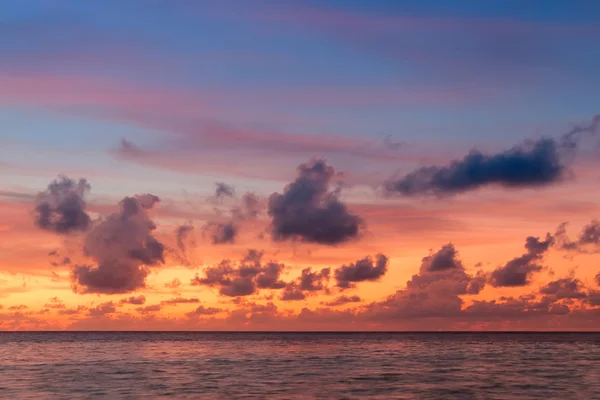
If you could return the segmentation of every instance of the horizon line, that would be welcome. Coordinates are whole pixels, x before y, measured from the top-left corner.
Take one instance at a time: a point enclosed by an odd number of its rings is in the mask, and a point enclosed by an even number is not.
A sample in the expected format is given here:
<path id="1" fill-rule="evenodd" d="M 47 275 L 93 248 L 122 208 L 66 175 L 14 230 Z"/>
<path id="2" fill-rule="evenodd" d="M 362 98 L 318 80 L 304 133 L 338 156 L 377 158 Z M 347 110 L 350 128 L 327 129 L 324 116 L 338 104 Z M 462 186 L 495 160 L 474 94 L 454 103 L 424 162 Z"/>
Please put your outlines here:
<path id="1" fill-rule="evenodd" d="M 516 334 L 522 334 L 526 333 L 537 334 L 564 334 L 571 333 L 600 334 L 600 330 L 566 330 L 562 331 L 552 330 L 522 330 L 442 330 L 436 331 L 432 330 L 414 331 L 391 330 L 387 331 L 383 330 L 379 331 L 357 331 L 359 330 L 348 331 L 338 330 L 340 331 L 324 330 L 320 331 L 316 330 L 306 331 L 246 330 L 171 330 L 105 330 L 107 331 L 99 330 L 16 330 L 12 331 L 4 330 L 0 330 L 0 334 L 7 333 L 206 333 L 213 334 L 217 333 L 236 334 L 236 333 L 243 334 L 383 334 L 438 334 L 442 333 L 463 334 L 481 333 Z"/>

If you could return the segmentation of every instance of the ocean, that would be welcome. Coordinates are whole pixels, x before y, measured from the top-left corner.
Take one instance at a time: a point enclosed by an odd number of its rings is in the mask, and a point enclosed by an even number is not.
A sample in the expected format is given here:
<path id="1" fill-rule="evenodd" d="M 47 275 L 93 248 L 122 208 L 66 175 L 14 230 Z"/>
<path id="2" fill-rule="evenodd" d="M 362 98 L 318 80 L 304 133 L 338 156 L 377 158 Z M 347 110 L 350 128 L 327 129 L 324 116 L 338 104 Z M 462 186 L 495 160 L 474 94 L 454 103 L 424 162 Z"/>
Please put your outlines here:
<path id="1" fill-rule="evenodd" d="M 594 333 L 214 333 L 32 332 L 26 333 L 0 332 L 0 399 L 82 399 L 95 398 L 118 399 L 469 399 L 600 399 L 600 334 Z"/>

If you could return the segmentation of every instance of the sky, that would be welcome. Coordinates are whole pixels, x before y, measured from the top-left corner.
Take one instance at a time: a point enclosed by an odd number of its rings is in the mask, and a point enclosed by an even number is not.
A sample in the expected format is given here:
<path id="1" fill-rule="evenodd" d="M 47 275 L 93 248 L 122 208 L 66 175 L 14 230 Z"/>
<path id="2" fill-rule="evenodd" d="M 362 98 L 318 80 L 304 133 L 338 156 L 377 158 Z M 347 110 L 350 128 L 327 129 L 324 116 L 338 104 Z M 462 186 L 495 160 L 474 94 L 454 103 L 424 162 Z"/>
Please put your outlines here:
<path id="1" fill-rule="evenodd" d="M 0 330 L 600 330 L 600 210 L 598 199 L 600 140 L 600 53 L 594 51 L 600 32 L 600 4 L 592 1 L 378 1 L 108 0 L 101 2 L 8 0 L 0 12 Z"/>

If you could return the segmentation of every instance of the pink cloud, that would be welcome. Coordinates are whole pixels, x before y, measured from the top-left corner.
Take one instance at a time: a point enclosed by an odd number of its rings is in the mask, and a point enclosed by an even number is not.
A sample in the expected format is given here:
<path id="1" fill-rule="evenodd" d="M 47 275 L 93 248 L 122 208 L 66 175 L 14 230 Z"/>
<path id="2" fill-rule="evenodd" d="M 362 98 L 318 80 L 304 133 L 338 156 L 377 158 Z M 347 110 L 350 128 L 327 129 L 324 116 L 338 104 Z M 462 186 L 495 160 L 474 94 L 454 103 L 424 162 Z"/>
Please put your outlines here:
<path id="1" fill-rule="evenodd" d="M 61 111 L 134 124 L 163 133 L 154 146 L 142 148 L 130 142 L 125 142 L 115 151 L 119 156 L 144 163 L 179 170 L 195 170 L 206 167 L 212 170 L 227 169 L 227 163 L 215 154 L 214 150 L 228 152 L 236 158 L 245 154 L 247 160 L 253 157 L 276 156 L 283 158 L 293 155 L 301 157 L 337 155 L 382 161 L 394 161 L 405 160 L 407 156 L 386 148 L 384 143 L 340 134 L 289 134 L 276 129 L 239 128 L 212 120 L 225 118 L 229 115 L 237 115 L 237 111 L 225 111 L 213 101 L 205 99 L 219 99 L 219 93 L 204 92 L 200 93 L 164 88 L 152 88 L 93 78 L 13 74 L 0 76 L 0 104 L 41 106 Z M 324 95 L 322 90 L 314 93 L 305 90 L 297 93 L 299 102 L 312 102 L 312 99 L 327 98 L 334 103 L 338 99 L 368 98 L 385 101 L 405 96 L 409 99 L 413 94 L 403 94 L 370 92 L 365 95 L 359 90 L 354 95 L 350 89 L 344 89 L 340 92 L 331 91 Z M 267 94 L 273 102 L 279 97 L 295 97 L 293 90 L 289 93 L 275 93 Z M 224 97 L 236 97 L 236 93 L 229 93 Z M 425 99 L 437 95 L 425 93 Z M 246 165 L 241 170 L 247 170 L 250 165 Z"/>

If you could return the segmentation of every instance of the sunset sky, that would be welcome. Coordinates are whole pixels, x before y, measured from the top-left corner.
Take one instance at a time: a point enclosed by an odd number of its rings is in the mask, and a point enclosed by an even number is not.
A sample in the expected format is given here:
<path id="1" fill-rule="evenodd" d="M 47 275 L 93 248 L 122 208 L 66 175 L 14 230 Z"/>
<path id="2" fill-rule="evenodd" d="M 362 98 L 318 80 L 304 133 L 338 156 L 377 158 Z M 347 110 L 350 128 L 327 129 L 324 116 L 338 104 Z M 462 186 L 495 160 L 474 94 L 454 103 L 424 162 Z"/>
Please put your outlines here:
<path id="1" fill-rule="evenodd" d="M 600 330 L 600 169 L 600 52 L 600 3 L 589 1 L 359 1 L 127 0 L 83 1 L 3 1 L 0 13 L 0 330 Z"/>

